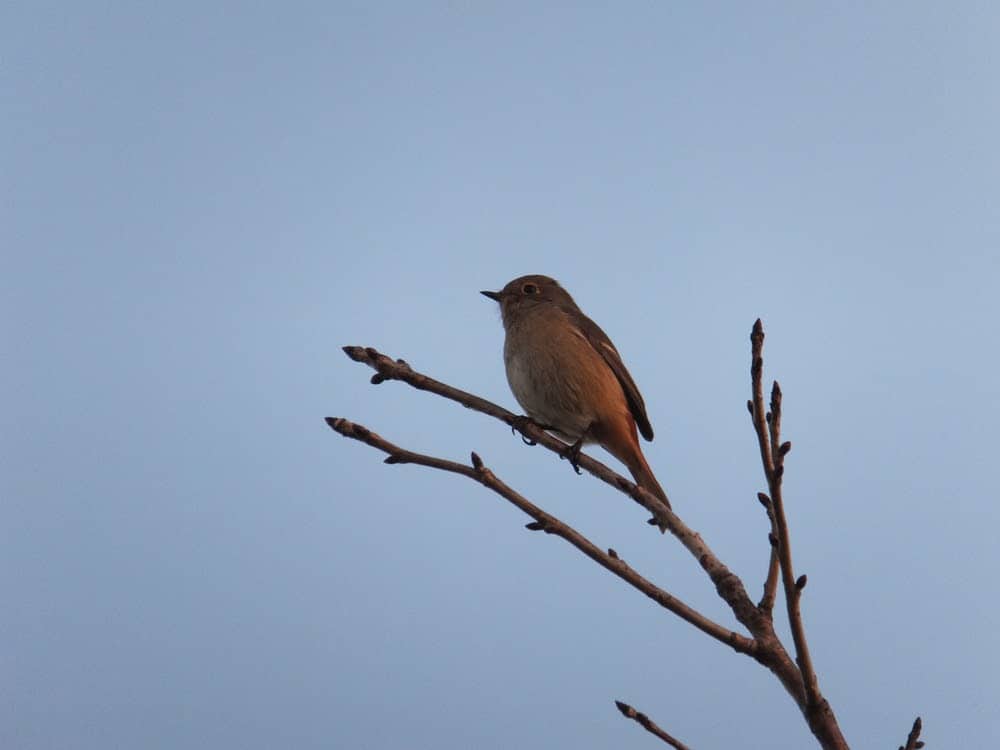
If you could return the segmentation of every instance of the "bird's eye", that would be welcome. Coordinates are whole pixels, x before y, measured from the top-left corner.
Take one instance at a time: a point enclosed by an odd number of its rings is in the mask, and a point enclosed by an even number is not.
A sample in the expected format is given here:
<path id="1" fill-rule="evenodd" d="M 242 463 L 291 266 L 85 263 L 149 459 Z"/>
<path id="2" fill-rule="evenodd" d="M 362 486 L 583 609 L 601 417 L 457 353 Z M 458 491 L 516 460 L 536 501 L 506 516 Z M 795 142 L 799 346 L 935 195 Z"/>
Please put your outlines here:
<path id="1" fill-rule="evenodd" d="M 522 288 L 523 293 L 528 295 L 532 295 L 537 294 L 539 290 L 538 286 L 532 283 L 526 283 Z"/>

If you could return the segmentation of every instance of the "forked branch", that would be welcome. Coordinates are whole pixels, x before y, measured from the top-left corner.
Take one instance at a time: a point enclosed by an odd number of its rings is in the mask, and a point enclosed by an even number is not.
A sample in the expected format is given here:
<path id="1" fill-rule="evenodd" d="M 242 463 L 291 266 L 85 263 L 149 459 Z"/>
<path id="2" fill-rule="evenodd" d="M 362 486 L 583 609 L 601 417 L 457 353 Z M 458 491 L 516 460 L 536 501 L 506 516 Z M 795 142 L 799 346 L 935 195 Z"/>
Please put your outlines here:
<path id="1" fill-rule="evenodd" d="M 821 746 L 828 750 L 848 749 L 832 710 L 821 693 L 806 639 L 801 612 L 801 599 L 807 576 L 795 576 L 792 560 L 790 536 L 782 491 L 784 460 L 792 445 L 781 441 L 781 389 L 775 381 L 771 390 L 769 410 L 765 410 L 763 386 L 763 327 L 757 319 L 752 332 L 751 398 L 748 402 L 769 492 L 757 495 L 769 518 L 770 555 L 762 600 L 756 605 L 750 599 L 741 580 L 720 561 L 701 537 L 653 495 L 588 455 L 579 454 L 578 466 L 633 499 L 651 513 L 658 524 L 665 526 L 699 563 L 748 635 L 739 634 L 703 615 L 635 571 L 612 549 L 604 550 L 565 523 L 537 506 L 494 475 L 473 452 L 470 465 L 418 453 L 397 446 L 362 426 L 341 418 L 327 418 L 328 425 L 340 434 L 365 443 L 388 454 L 386 464 L 412 463 L 461 475 L 486 486 L 534 519 L 526 528 L 558 536 L 664 608 L 721 643 L 756 660 L 773 672 L 796 702 Z M 566 445 L 529 420 L 480 397 L 442 383 L 412 369 L 404 360 L 394 360 L 371 348 L 349 346 L 343 350 L 352 359 L 374 368 L 373 385 L 393 379 L 441 396 L 502 421 L 533 444 L 538 444 L 563 457 Z M 779 580 L 782 585 L 795 651 L 794 662 L 777 636 L 772 621 Z M 677 749 L 686 747 L 628 704 L 615 701 L 621 713 Z M 922 748 L 918 718 L 903 750 Z"/>
<path id="2" fill-rule="evenodd" d="M 590 558 L 663 607 L 718 641 L 742 653 L 751 654 L 757 646 L 754 641 L 718 624 L 663 589 L 655 585 L 634 570 L 612 549 L 604 551 L 569 525 L 538 507 L 498 478 L 482 461 L 476 453 L 471 454 L 471 466 L 410 451 L 395 445 L 363 426 L 341 418 L 328 417 L 325 422 L 335 431 L 342 435 L 362 442 L 388 454 L 385 464 L 415 464 L 461 475 L 478 482 L 489 488 L 535 520 L 526 527 L 534 531 L 544 531 L 567 541 Z"/>
<path id="3" fill-rule="evenodd" d="M 653 495 L 587 454 L 579 453 L 578 466 L 633 499 L 664 524 L 698 562 L 714 583 L 717 591 L 730 607 L 738 620 L 758 640 L 777 645 L 766 664 L 779 678 L 789 692 L 800 704 L 804 698 L 798 670 L 780 645 L 769 619 L 762 615 L 747 593 L 741 580 L 724 565 L 702 538 Z M 482 398 L 448 385 L 416 371 L 405 361 L 391 358 L 372 348 L 345 346 L 344 351 L 351 359 L 368 365 L 377 371 L 371 381 L 376 384 L 391 380 L 406 382 L 416 388 L 435 393 L 472 409 L 496 418 L 522 433 L 526 438 L 561 456 L 567 445 L 528 420 Z"/>
<path id="4" fill-rule="evenodd" d="M 909 732 L 905 746 L 900 746 L 898 750 L 918 750 L 924 747 L 924 742 L 920 741 L 919 737 L 922 730 L 922 719 L 918 716 L 915 720 L 910 732 Z"/>
<path id="5" fill-rule="evenodd" d="M 769 494 L 761 499 L 767 510 L 773 529 L 771 540 L 774 551 L 762 602 L 763 607 L 773 603 L 774 560 L 776 555 L 784 591 L 789 624 L 795 648 L 796 658 L 805 690 L 805 703 L 802 707 L 810 727 L 825 746 L 846 746 L 830 706 L 821 693 L 808 645 L 801 613 L 801 597 L 808 578 L 804 575 L 796 578 L 793 566 L 790 534 L 786 517 L 782 489 L 785 457 L 791 449 L 791 442 L 781 442 L 782 392 L 777 381 L 772 383 L 769 412 L 764 410 L 763 377 L 763 351 L 764 333 L 761 321 L 756 319 L 751 335 L 752 353 L 751 375 L 752 387 L 752 399 L 748 404 L 757 438 Z"/>

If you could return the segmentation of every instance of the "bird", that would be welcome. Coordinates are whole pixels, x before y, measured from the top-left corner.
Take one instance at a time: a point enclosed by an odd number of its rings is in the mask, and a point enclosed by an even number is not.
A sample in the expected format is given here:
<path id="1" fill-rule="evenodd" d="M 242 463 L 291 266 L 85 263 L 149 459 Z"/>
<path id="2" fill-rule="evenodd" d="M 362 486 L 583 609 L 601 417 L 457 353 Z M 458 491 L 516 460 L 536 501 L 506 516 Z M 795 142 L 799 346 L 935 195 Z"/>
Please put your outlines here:
<path id="1" fill-rule="evenodd" d="M 650 442 L 654 435 L 642 396 L 615 346 L 605 332 L 579 308 L 569 293 L 554 278 L 536 274 L 522 276 L 510 281 L 499 291 L 481 291 L 483 295 L 499 303 L 505 338 L 503 355 L 508 383 L 517 401 L 533 421 L 569 444 L 566 454 L 575 465 L 582 444 L 596 442 L 626 466 L 637 484 L 671 507 L 667 495 L 655 477 L 641 449 L 638 434 Z"/>

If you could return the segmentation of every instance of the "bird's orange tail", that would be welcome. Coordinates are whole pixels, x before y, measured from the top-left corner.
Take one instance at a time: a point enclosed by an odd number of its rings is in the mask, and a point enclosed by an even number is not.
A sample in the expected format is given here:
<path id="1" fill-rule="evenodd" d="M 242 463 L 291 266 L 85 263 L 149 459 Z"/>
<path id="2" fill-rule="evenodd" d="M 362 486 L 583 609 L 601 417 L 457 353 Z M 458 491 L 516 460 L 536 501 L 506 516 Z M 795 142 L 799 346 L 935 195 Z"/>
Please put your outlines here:
<path id="1" fill-rule="evenodd" d="M 669 510 L 672 508 L 669 499 L 650 468 L 641 451 L 637 448 L 635 458 L 631 463 L 627 465 L 636 483 L 637 484 L 662 500 Z"/>
<path id="2" fill-rule="evenodd" d="M 626 465 L 637 484 L 657 497 L 671 510 L 671 505 L 666 493 L 661 486 L 650 468 L 641 450 L 634 421 L 630 418 L 621 420 L 610 425 L 606 424 L 600 425 L 594 436 L 603 447 Z M 661 532 L 666 529 L 660 522 Z"/>

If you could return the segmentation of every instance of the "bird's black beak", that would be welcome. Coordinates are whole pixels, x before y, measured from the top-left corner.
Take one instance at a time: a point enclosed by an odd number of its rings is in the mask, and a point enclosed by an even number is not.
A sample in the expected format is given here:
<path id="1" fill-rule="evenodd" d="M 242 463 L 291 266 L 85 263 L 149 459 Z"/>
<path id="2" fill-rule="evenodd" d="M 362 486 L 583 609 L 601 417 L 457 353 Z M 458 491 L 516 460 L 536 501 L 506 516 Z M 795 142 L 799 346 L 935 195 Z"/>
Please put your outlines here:
<path id="1" fill-rule="evenodd" d="M 481 291 L 480 293 L 485 296 L 495 301 L 500 302 L 501 296 L 501 292 L 485 291 Z"/>

